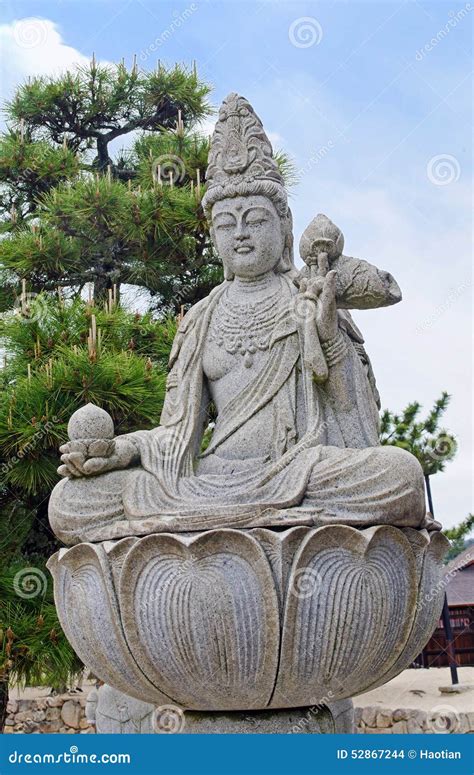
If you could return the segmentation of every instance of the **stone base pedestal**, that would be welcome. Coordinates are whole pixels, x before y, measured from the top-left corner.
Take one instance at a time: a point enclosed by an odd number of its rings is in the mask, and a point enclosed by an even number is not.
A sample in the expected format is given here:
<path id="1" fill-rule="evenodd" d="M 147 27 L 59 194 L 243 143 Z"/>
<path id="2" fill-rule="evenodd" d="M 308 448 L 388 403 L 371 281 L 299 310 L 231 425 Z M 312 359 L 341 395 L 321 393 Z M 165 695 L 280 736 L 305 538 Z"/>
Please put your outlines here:
<path id="1" fill-rule="evenodd" d="M 351 700 L 341 700 L 326 706 L 316 706 L 292 709 L 232 712 L 208 712 L 186 711 L 180 733 L 189 734 L 323 734 L 350 733 L 354 732 L 353 723 L 353 706 Z"/>
<path id="2" fill-rule="evenodd" d="M 317 734 L 352 733 L 354 729 L 354 714 L 352 701 L 348 699 L 322 705 L 290 709 L 280 709 L 248 711 L 186 711 L 172 704 L 157 706 L 135 699 L 107 685 L 90 693 L 86 708 L 88 719 L 95 724 L 97 734 L 148 734 L 152 733 L 163 734 Z"/>

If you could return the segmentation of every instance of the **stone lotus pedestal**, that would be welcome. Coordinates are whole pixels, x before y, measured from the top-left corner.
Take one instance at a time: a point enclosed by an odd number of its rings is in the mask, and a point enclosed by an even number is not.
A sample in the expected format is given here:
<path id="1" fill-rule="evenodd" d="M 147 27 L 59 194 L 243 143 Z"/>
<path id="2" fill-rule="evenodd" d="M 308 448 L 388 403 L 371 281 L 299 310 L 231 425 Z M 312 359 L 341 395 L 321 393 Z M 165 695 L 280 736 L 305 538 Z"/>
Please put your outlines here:
<path id="1" fill-rule="evenodd" d="M 429 639 L 439 617 L 444 595 L 442 558 L 449 542 L 439 533 L 381 525 L 361 530 L 346 526 L 333 525 L 318 528 L 296 527 L 281 531 L 261 528 L 246 530 L 220 529 L 190 534 L 157 534 L 95 544 L 83 543 L 56 553 L 47 564 L 54 577 L 56 602 L 62 627 L 78 655 L 92 672 L 115 689 L 159 708 L 175 707 L 185 720 L 174 729 L 164 731 L 221 732 L 351 731 L 350 702 L 340 702 L 385 683 L 407 667 Z"/>

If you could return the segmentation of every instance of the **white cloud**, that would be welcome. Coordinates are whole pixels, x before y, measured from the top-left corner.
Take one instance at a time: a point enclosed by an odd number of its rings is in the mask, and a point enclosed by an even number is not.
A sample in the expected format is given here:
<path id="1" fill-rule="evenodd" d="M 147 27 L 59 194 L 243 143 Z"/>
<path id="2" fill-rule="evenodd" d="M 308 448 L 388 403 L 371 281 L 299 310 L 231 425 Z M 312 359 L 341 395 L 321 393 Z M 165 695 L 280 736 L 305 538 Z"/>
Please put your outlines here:
<path id="1" fill-rule="evenodd" d="M 0 46 L 2 51 L 1 70 L 1 88 L 0 97 L 2 101 L 11 98 L 16 87 L 30 76 L 45 75 L 49 74 L 54 75 L 71 68 L 75 64 L 87 64 L 91 59 L 64 42 L 56 24 L 50 20 L 38 17 L 32 17 L 16 20 L 8 24 L 0 25 Z"/>
<path id="2" fill-rule="evenodd" d="M 217 118 L 207 118 L 199 122 L 196 126 L 196 130 L 200 133 L 205 136 L 212 136 L 216 124 Z"/>

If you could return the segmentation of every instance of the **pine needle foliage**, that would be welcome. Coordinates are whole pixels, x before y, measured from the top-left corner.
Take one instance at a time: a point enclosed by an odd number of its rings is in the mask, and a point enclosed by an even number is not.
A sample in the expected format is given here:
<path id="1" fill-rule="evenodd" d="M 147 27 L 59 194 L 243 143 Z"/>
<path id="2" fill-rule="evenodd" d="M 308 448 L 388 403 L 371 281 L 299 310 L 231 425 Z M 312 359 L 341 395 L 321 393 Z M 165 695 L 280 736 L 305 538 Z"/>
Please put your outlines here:
<path id="1" fill-rule="evenodd" d="M 62 689 L 80 676 L 83 666 L 66 639 L 59 623 L 54 603 L 51 576 L 39 560 L 34 566 L 25 567 L 24 562 L 15 562 L 0 572 L 0 683 L 8 681 L 9 685 L 30 686 L 46 685 L 58 689 Z M 32 579 L 32 587 L 28 590 L 28 578 Z"/>
<path id="2" fill-rule="evenodd" d="M 411 452 L 420 461 L 425 477 L 444 470 L 446 463 L 450 461 L 455 457 L 457 450 L 457 443 L 455 437 L 445 429 L 440 427 L 440 421 L 448 406 L 451 396 L 444 391 L 424 419 L 420 419 L 421 405 L 417 402 L 412 402 L 399 414 L 393 413 L 387 409 L 383 410 L 380 423 L 380 438 L 381 444 L 398 446 Z"/>
<path id="3" fill-rule="evenodd" d="M 95 301 L 102 301 L 114 285 L 130 284 L 149 291 L 157 311 L 177 313 L 200 299 L 222 278 L 222 270 L 210 244 L 207 224 L 201 206 L 209 141 L 195 129 L 196 123 L 211 113 L 206 99 L 211 87 L 199 80 L 195 69 L 189 70 L 180 65 L 145 72 L 121 63 L 115 66 L 100 65 L 93 59 L 88 67 L 79 67 L 58 77 L 37 77 L 21 85 L 6 107 L 10 128 L 0 139 L 3 160 L 0 164 L 0 220 L 5 237 L 0 243 L 0 274 L 6 288 L 0 295 L 0 310 L 10 308 L 21 281 L 26 279 L 31 292 L 54 291 L 58 285 L 79 294 L 86 283 L 93 282 Z M 114 155 L 109 148 L 111 142 L 134 132 L 132 149 Z"/>
<path id="4" fill-rule="evenodd" d="M 452 528 L 446 529 L 445 528 L 444 533 L 451 542 L 451 546 L 445 558 L 446 563 L 450 561 L 471 545 L 474 541 L 474 539 L 468 539 L 474 529 L 474 514 L 469 514 L 468 517 Z M 474 556 L 474 546 L 472 552 Z"/>

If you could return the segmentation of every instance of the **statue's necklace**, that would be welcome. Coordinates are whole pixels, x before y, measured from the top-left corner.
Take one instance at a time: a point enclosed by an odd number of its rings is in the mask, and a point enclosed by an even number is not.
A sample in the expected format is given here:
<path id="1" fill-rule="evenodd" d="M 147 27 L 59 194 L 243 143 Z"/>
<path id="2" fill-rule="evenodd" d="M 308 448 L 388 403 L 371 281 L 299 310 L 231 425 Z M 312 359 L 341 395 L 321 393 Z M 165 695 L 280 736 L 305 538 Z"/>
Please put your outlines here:
<path id="1" fill-rule="evenodd" d="M 279 287 L 266 298 L 255 302 L 242 302 L 236 303 L 230 299 L 228 293 L 224 294 L 214 317 L 212 328 L 212 338 L 230 354 L 240 353 L 244 358 L 244 365 L 250 369 L 254 361 L 254 354 L 259 350 L 268 350 L 272 333 L 278 319 L 283 315 L 284 311 L 277 302 L 282 293 Z"/>

